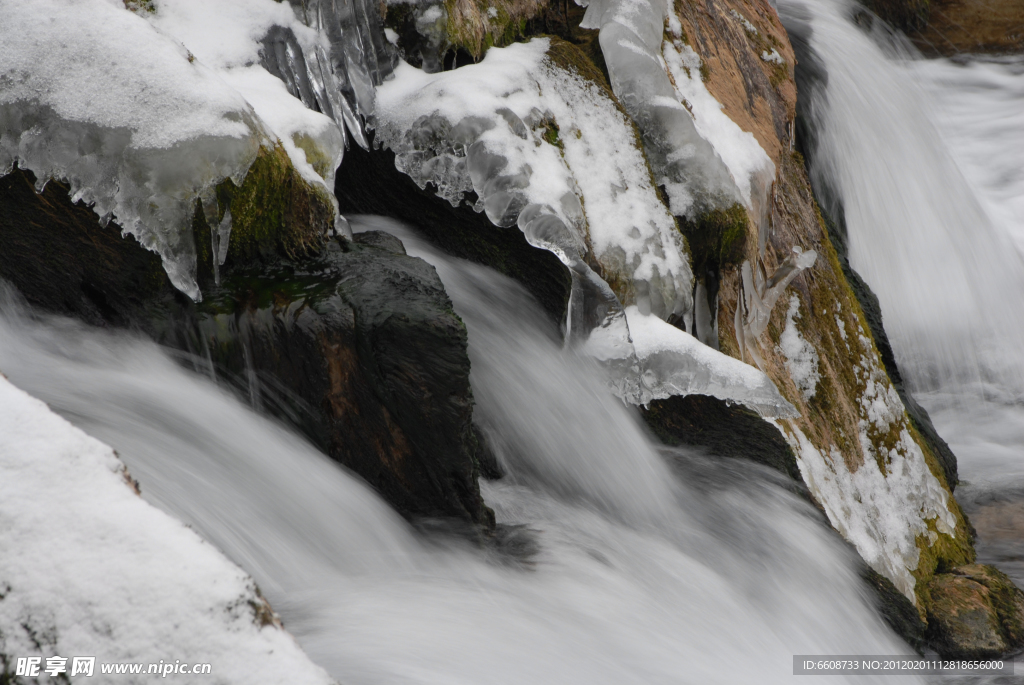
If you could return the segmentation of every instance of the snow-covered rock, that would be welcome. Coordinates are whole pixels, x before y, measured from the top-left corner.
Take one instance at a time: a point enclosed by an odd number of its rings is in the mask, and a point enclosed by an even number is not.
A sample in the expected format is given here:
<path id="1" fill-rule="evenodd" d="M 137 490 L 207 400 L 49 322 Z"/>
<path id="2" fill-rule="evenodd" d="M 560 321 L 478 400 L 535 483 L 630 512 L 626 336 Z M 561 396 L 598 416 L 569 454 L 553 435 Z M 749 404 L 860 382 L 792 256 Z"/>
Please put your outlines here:
<path id="1" fill-rule="evenodd" d="M 2 0 L 0 8 L 0 175 L 9 173 L 15 164 L 35 172 L 40 187 L 52 178 L 67 180 L 74 199 L 91 204 L 103 223 L 113 219 L 145 247 L 159 254 L 174 286 L 199 300 L 196 248 L 190 225 L 199 200 L 210 224 L 220 224 L 214 251 L 223 263 L 232 217 L 219 200 L 218 187 L 227 180 L 240 188 L 255 161 L 280 144 L 312 194 L 329 205 L 334 200 L 329 182 L 342 156 L 344 138 L 333 119 L 308 109 L 282 83 L 259 65 L 261 40 L 270 27 L 284 25 L 313 47 L 321 36 L 298 21 L 290 6 L 267 0 L 249 3 L 192 3 L 187 0 L 165 0 L 135 13 L 107 0 L 40 0 L 29 3 Z"/>
<path id="2" fill-rule="evenodd" d="M 70 674 L 73 657 L 95 657 L 93 682 L 150 683 L 154 676 L 145 674 L 150 664 L 210 664 L 209 675 L 194 677 L 171 673 L 168 682 L 329 684 L 332 680 L 304 654 L 292 637 L 282 629 L 251 578 L 189 528 L 139 498 L 122 462 L 109 447 L 90 437 L 0 376 L 0 546 L 6 551 L 0 558 L 0 657 L 13 676 L 18 658 L 41 657 L 44 670 L 47 657 L 65 657 L 68 672 L 53 679 L 43 674 L 38 682 L 56 682 Z M 143 676 L 101 674 L 102 664 L 143 664 Z"/>
<path id="3" fill-rule="evenodd" d="M 471 192 L 478 197 L 475 207 L 497 226 L 518 226 L 532 245 L 550 250 L 570 269 L 574 282 L 566 336 L 609 368 L 617 393 L 638 404 L 669 395 L 709 392 L 774 416 L 790 416 L 792 409 L 763 374 L 754 369 L 744 375 L 727 371 L 732 361 L 689 336 L 658 338 L 659 354 L 649 370 L 634 350 L 651 326 L 633 331 L 622 306 L 636 307 L 635 317 L 685 318 L 692 308 L 692 278 L 682 237 L 668 208 L 661 202 L 632 122 L 605 86 L 584 77 L 566 56 L 576 48 L 542 38 L 504 48 L 492 48 L 480 63 L 433 75 L 402 63 L 393 79 L 378 88 L 375 125 L 378 142 L 396 152 L 396 166 L 423 187 L 435 185 L 438 195 L 457 206 Z M 682 366 L 671 370 L 670 357 Z"/>

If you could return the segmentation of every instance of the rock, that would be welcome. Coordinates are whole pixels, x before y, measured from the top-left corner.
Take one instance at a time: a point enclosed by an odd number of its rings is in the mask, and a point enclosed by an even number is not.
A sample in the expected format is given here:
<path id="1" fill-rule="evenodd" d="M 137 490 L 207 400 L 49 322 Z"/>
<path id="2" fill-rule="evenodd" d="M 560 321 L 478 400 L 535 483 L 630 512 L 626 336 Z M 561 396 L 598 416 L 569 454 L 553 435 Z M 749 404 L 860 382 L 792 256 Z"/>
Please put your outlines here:
<path id="1" fill-rule="evenodd" d="M 493 225 L 484 214 L 476 212 L 465 202 L 456 207 L 434 194 L 431 186 L 421 190 L 410 177 L 396 170 L 394 153 L 386 149 L 365 151 L 354 146 L 346 154 L 345 162 L 337 172 L 335 190 L 342 214 L 377 214 L 391 217 L 416 226 L 427 240 L 451 255 L 489 266 L 523 284 L 534 296 L 557 324 L 563 324 L 571 286 L 570 273 L 552 253 L 529 245 L 518 227 L 501 228 Z"/>
<path id="2" fill-rule="evenodd" d="M 954 568 L 952 572 L 934 575 L 927 588 L 931 596 L 928 614 L 930 643 L 943 657 L 958 658 L 992 658 L 1002 656 L 1024 647 L 1024 592 L 1015 587 L 1007 576 L 994 567 L 980 564 L 972 564 Z"/>
<path id="3" fill-rule="evenodd" d="M 403 514 L 412 517 L 454 517 L 492 527 L 493 515 L 483 504 L 478 487 L 480 445 L 473 427 L 466 330 L 455 313 L 434 268 L 422 260 L 366 244 L 351 243 L 328 250 L 320 259 L 232 274 L 199 305 L 172 319 L 159 339 L 167 344 L 209 356 L 214 365 L 241 383 L 253 402 L 297 424 L 325 452 L 363 477 Z"/>
<path id="4" fill-rule="evenodd" d="M 396 254 L 407 255 L 405 248 L 400 239 L 384 231 L 372 230 L 355 234 L 354 239 L 355 242 L 363 245 L 370 245 Z"/>
<path id="5" fill-rule="evenodd" d="M 1024 592 L 1017 588 L 1007 576 L 992 565 L 971 564 L 953 568 L 951 573 L 936 574 L 926 586 L 931 599 L 928 609 L 928 641 L 942 656 L 952 658 L 994 658 L 1018 651 L 1024 646 Z"/>
<path id="6" fill-rule="evenodd" d="M 371 235 L 349 245 L 347 251 L 335 242 L 313 254 L 297 243 L 260 230 L 241 231 L 240 250 L 230 254 L 216 285 L 209 252 L 200 251 L 200 282 L 207 297 L 195 304 L 171 285 L 156 255 L 141 248 L 132 238 L 122 238 L 114 222 L 103 228 L 89 207 L 70 203 L 66 187 L 52 181 L 40 196 L 33 191 L 31 174 L 17 170 L 0 181 L 0 276 L 14 284 L 33 307 L 95 323 L 136 329 L 161 342 L 209 359 L 263 407 L 299 427 L 313 442 L 378 488 L 382 495 L 407 516 L 450 516 L 491 527 L 493 516 L 481 500 L 477 484 L 478 460 L 487 456 L 471 425 L 472 407 L 465 328 L 455 313 L 432 266 L 406 255 L 398 240 Z M 255 215 L 300 223 L 303 204 L 270 205 Z M 200 212 L 193 225 L 198 247 L 208 245 L 209 230 Z"/>
<path id="7" fill-rule="evenodd" d="M 880 325 L 875 326 L 869 300 L 858 298 L 858 280 L 843 266 L 842 248 L 821 212 L 796 143 L 813 149 L 813 131 L 799 128 L 797 89 L 805 103 L 812 88 L 827 78 L 799 33 L 789 36 L 767 0 L 745 0 L 728 8 L 703 0 L 675 5 L 685 41 L 700 56 L 702 81 L 730 118 L 756 139 L 775 165 L 775 181 L 768 194 L 766 217 L 749 216 L 745 236 L 735 237 L 727 220 L 714 223 L 723 229 L 709 233 L 705 225 L 688 226 L 697 280 L 704 278 L 707 294 L 717 290 L 718 344 L 723 353 L 746 359 L 735 336 L 736 325 L 751 313 L 739 304 L 743 281 L 740 263 L 749 262 L 756 277 L 768 279 L 792 256 L 794 247 L 817 252 L 815 264 L 797 276 L 774 309 L 761 336 L 755 340 L 761 367 L 802 416 L 776 422 L 792 447 L 804 481 L 834 527 L 856 546 L 870 566 L 889 580 L 923 615 L 930 598 L 924 588 L 935 572 L 974 561 L 969 526 L 951 492 L 956 480 L 955 458 L 931 430 L 926 416 L 903 390 Z M 883 399 L 890 410 L 886 420 L 873 422 L 864 411 L 875 399 Z M 886 495 L 867 501 L 877 491 L 868 482 L 883 484 Z M 890 478 L 899 470 L 915 474 L 912 479 Z"/>
<path id="8" fill-rule="evenodd" d="M 862 580 L 872 589 L 875 596 L 879 613 L 892 630 L 922 655 L 926 642 L 927 627 L 914 604 L 896 588 L 890 580 L 869 567 L 865 566 L 861 573 Z"/>
<path id="9" fill-rule="evenodd" d="M 916 46 L 927 56 L 988 53 L 1000 55 L 1024 53 L 1024 5 L 1018 0 L 988 0 L 983 3 L 976 0 L 931 0 L 926 24 L 913 27 L 908 34 Z"/>
<path id="10" fill-rule="evenodd" d="M 903 31 L 908 32 L 921 28 L 927 22 L 937 3 L 936 0 L 866 0 L 865 5 L 890 25 Z"/>
<path id="11" fill-rule="evenodd" d="M 729 405 L 721 399 L 700 395 L 653 400 L 648 407 L 640 409 L 643 418 L 662 442 L 670 446 L 686 445 L 705 449 L 712 456 L 748 459 L 776 469 L 799 481 L 800 475 L 793 451 L 780 432 L 763 420 L 754 412 L 740 405 Z"/>

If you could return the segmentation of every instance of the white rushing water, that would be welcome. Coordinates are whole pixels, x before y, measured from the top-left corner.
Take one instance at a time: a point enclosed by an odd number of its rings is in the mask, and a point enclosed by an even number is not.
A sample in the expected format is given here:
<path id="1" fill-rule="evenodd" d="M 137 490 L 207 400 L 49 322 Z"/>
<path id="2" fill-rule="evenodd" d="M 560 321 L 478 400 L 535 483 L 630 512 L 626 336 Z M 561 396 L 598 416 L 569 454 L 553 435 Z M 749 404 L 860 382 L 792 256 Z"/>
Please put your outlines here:
<path id="1" fill-rule="evenodd" d="M 873 32 L 853 22 L 853 3 L 841 0 L 805 3 L 800 0 L 782 0 L 779 11 L 790 33 L 810 34 L 810 43 L 827 75 L 827 87 L 801 92 L 819 141 L 812 160 L 812 178 L 820 194 L 826 185 L 836 193 L 845 210 L 851 263 L 877 294 L 897 359 L 914 390 L 953 389 L 963 397 L 985 397 L 992 382 L 1019 392 L 1024 388 L 1024 357 L 1019 351 L 1024 331 L 1024 312 L 1012 304 L 1024 300 L 1024 264 L 1008 229 L 1006 212 L 993 210 L 992 196 L 979 197 L 978 186 L 1002 184 L 1003 195 L 1020 195 L 1019 178 L 1015 189 L 1005 173 L 1021 159 L 1011 148 L 1020 142 L 1020 133 L 1005 138 L 997 128 L 1013 128 L 1009 121 L 969 133 L 953 133 L 973 148 L 973 166 L 959 164 L 965 155 L 947 144 L 948 133 L 961 125 L 937 120 L 928 90 L 934 91 L 938 71 L 951 68 L 948 63 L 908 62 L 913 48 L 884 36 L 877 21 Z M 998 91 L 1009 76 L 972 66 L 947 89 L 961 110 L 949 109 L 952 119 L 989 109 L 1005 118 L 1015 107 L 1010 94 Z M 978 175 L 977 167 L 993 157 L 1002 159 L 1003 170 L 992 167 Z"/>
<path id="2" fill-rule="evenodd" d="M 520 286 L 490 270 L 432 254 L 403 228 L 387 221 L 385 228 L 402 232 L 411 250 L 433 260 L 469 330 L 477 418 L 494 445 L 508 476 L 481 486 L 501 525 L 497 542 L 478 547 L 453 534 L 419 534 L 356 479 L 276 422 L 258 415 L 209 380 L 186 370 L 151 343 L 65 321 L 33 317 L 17 304 L 6 303 L 0 319 L 0 370 L 86 431 L 113 446 L 141 483 L 144 496 L 188 522 L 251 573 L 307 652 L 343 683 L 721 683 L 790 681 L 793 654 L 882 654 L 908 651 L 871 610 L 853 555 L 808 504 L 777 484 L 782 476 L 747 463 L 656 450 L 632 411 L 612 397 L 588 365 L 566 354 L 537 306 Z M 387 220 L 360 219 L 356 230 L 378 227 Z"/>

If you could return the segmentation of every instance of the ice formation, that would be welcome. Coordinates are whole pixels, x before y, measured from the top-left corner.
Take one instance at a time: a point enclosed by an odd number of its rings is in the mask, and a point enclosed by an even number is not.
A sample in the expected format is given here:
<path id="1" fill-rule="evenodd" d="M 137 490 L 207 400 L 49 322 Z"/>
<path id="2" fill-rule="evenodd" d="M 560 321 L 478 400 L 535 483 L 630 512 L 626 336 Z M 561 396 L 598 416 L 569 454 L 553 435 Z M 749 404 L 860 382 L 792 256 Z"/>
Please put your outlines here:
<path id="1" fill-rule="evenodd" d="M 38 0 L 31 3 L 1 0 L 0 9 L 0 139 L 0 174 L 10 173 L 15 163 L 34 172 L 40 189 L 51 177 L 68 180 L 73 199 L 90 203 L 104 222 L 113 218 L 146 247 L 160 254 L 172 284 L 198 300 L 195 248 L 191 233 L 181 229 L 189 225 L 197 198 L 212 199 L 214 186 L 228 177 L 240 184 L 267 134 L 249 104 L 183 47 L 132 13 L 103 0 Z"/>
<path id="2" fill-rule="evenodd" d="M 770 278 L 766 278 L 758 259 L 754 268 L 748 260 L 742 264 L 739 300 L 735 311 L 734 326 L 742 360 L 747 352 L 758 366 L 763 369 L 764 365 L 757 348 L 757 340 L 767 327 L 772 310 L 785 289 L 800 272 L 816 263 L 817 253 L 812 250 L 805 252 L 798 246 L 794 246 L 793 251 Z"/>
<path id="3" fill-rule="evenodd" d="M 652 0 L 595 0 L 590 2 L 581 27 L 600 30 L 599 38 L 613 90 L 642 132 L 646 149 L 659 184 L 665 187 L 673 214 L 692 218 L 710 209 L 725 208 L 740 201 L 760 217 L 768 184 L 774 176 L 774 166 L 749 133 L 745 134 L 720 111 L 721 107 L 707 92 L 698 76 L 691 79 L 690 65 L 699 72 L 700 62 L 695 53 L 682 43 L 682 30 L 671 4 Z M 729 164 L 722 145 L 737 149 L 737 143 L 757 155 L 756 169 L 748 163 Z M 759 191 L 753 198 L 748 188 L 752 170 L 759 181 Z M 668 18 L 669 37 L 665 36 L 665 19 Z M 701 106 L 701 112 L 694 109 L 695 103 Z"/>
<path id="4" fill-rule="evenodd" d="M 779 339 L 778 349 L 784 357 L 787 371 L 807 402 L 814 396 L 820 376 L 819 367 L 819 356 L 813 345 L 803 338 L 796 324 L 796 318 L 798 318 L 800 301 L 798 295 L 794 295 L 790 298 L 785 327 Z"/>
<path id="5" fill-rule="evenodd" d="M 206 2 L 195 0 L 160 0 L 134 13 L 106 0 L 42 0 L 30 3 L 0 0 L 0 169 L 8 174 L 15 163 L 36 173 L 39 189 L 53 177 L 69 182 L 73 199 L 91 204 L 104 223 L 113 219 L 148 248 L 158 253 L 173 284 L 194 299 L 201 297 L 196 279 L 196 254 L 190 227 L 197 201 L 222 230 L 215 231 L 214 253 L 224 259 L 231 214 L 217 204 L 215 187 L 228 178 L 240 186 L 261 146 L 282 145 L 303 179 L 332 193 L 333 175 L 343 155 L 345 130 L 366 147 L 363 119 L 373 112 L 374 87 L 390 74 L 398 53 L 384 40 L 377 8 L 364 0 L 329 0 L 284 4 L 269 0 Z"/>
<path id="6" fill-rule="evenodd" d="M 97 682 L 111 682 L 99 673 L 101 662 L 174 663 L 174 658 L 212 665 L 211 683 L 304 683 L 328 685 L 333 681 L 302 652 L 291 636 L 279 628 L 251 578 L 188 527 L 147 503 L 130 488 L 125 467 L 110 448 L 82 432 L 0 376 L 0 521 L 0 546 L 13 552 L 0 557 L 0 654 L 12 659 L 4 665 L 13 672 L 15 656 L 94 656 Z M 168 682 L 183 682 L 173 675 Z"/>
<path id="7" fill-rule="evenodd" d="M 634 402 L 717 388 L 721 395 L 774 415 L 787 415 L 792 410 L 762 373 L 734 374 L 716 351 L 698 352 L 693 337 L 669 338 L 677 349 L 651 357 L 650 374 L 632 346 L 644 346 L 639 333 L 631 331 L 621 303 L 657 320 L 684 315 L 692 308 L 692 279 L 682 242 L 671 215 L 659 200 L 628 118 L 599 87 L 546 59 L 550 41 L 541 39 L 500 49 L 492 48 L 481 63 L 434 75 L 400 64 L 395 79 L 377 89 L 376 140 L 396 152 L 396 166 L 423 187 L 434 184 L 437 194 L 457 206 L 470 191 L 478 197 L 475 207 L 498 226 L 518 225 L 530 243 L 555 253 L 573 275 L 567 338 L 610 368 L 616 392 Z M 596 259 L 605 276 L 621 284 L 619 295 L 586 263 L 588 255 Z M 668 368 L 667 358 L 682 360 L 677 374 Z"/>
<path id="8" fill-rule="evenodd" d="M 675 395 L 701 394 L 713 396 L 731 403 L 736 402 L 746 405 L 766 417 L 793 418 L 800 413 L 779 394 L 778 390 L 768 377 L 755 368 L 704 345 L 691 335 L 654 316 L 642 314 L 634 305 L 626 309 L 630 331 L 633 336 L 636 353 L 643 369 L 642 382 L 651 399 L 662 399 Z"/>
<path id="9" fill-rule="evenodd" d="M 665 39 L 662 45 L 662 57 L 671 76 L 677 99 L 686 106 L 698 134 L 711 144 L 728 169 L 739 191 L 740 201 L 749 210 L 761 229 L 765 227 L 770 206 L 769 197 L 775 174 L 774 164 L 752 133 L 744 131 L 723 112 L 723 107 L 708 90 L 701 77 L 701 60 L 695 51 L 682 40 L 682 27 L 670 4 Z M 745 24 L 758 31 L 744 19 Z"/>
<path id="10" fill-rule="evenodd" d="M 930 470 L 921 449 L 912 437 L 904 406 L 881 366 L 870 339 L 861 331 L 858 337 L 863 355 L 854 369 L 857 381 L 863 388 L 858 404 L 860 418 L 858 439 L 863 459 L 860 465 L 849 465 L 835 445 L 826 450 L 816 448 L 801 430 L 790 424 L 781 430 L 794 449 L 803 479 L 816 499 L 824 508 L 833 526 L 854 545 L 870 566 L 890 579 L 915 604 L 915 580 L 911 572 L 917 568 L 920 554 L 916 538 L 923 536 L 932 545 L 941 533 L 955 537 L 956 518 L 949 508 L 950 496 Z"/>

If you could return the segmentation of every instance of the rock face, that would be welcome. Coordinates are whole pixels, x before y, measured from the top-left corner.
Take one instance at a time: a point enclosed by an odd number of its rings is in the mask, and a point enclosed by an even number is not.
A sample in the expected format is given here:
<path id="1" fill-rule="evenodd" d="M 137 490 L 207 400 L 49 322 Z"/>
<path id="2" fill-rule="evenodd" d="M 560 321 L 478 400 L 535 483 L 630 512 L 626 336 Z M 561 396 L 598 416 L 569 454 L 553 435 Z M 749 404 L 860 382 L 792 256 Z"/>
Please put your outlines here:
<path id="1" fill-rule="evenodd" d="M 920 50 L 928 56 L 984 53 L 1002 55 L 1024 52 L 1024 7 L 1018 0 L 992 0 L 982 3 L 975 0 L 931 0 L 926 22 L 911 27 L 896 25 L 908 31 L 909 36 Z"/>
<path id="2" fill-rule="evenodd" d="M 935 574 L 926 587 L 932 598 L 928 613 L 930 642 L 945 658 L 994 658 L 1020 649 L 1024 644 L 1024 592 L 1015 587 L 1007 576 L 991 566 L 973 564 L 954 568 L 952 573 Z"/>
<path id="3" fill-rule="evenodd" d="M 794 452 L 779 431 L 763 420 L 752 411 L 739 405 L 730 405 L 716 398 L 700 395 L 653 400 L 649 406 L 640 410 L 643 418 L 662 442 L 671 446 L 686 445 L 702 449 L 714 456 L 749 459 L 781 471 L 796 480 L 801 479 Z"/>
<path id="4" fill-rule="evenodd" d="M 252 401 L 293 420 L 330 456 L 358 473 L 402 513 L 415 516 L 454 517 L 493 527 L 493 515 L 484 505 L 477 485 L 480 444 L 473 428 L 466 332 L 433 268 L 377 234 L 360 234 L 361 243 L 334 244 L 317 260 L 233 274 L 198 307 L 190 311 L 157 339 L 208 357 L 216 367 L 243 381 Z"/>
<path id="5" fill-rule="evenodd" d="M 685 35 L 707 69 L 705 85 L 742 129 L 751 132 L 773 161 L 776 170 L 766 220 L 748 222 L 739 255 L 717 262 L 718 339 L 722 352 L 748 359 L 734 333 L 751 313 L 741 262 L 749 263 L 755 286 L 759 278 L 769 283 L 797 247 L 819 254 L 814 266 L 798 275 L 778 305 L 771 310 L 764 333 L 754 343 L 763 369 L 802 414 L 798 419 L 777 422 L 795 452 L 801 476 L 834 525 L 855 546 L 874 569 L 891 580 L 922 612 L 929 599 L 922 589 L 941 563 L 954 567 L 974 560 L 968 528 L 949 487 L 956 470 L 945 469 L 939 449 L 923 437 L 890 379 L 880 345 L 847 276 L 815 200 L 800 154 L 794 151 L 796 107 L 795 55 L 779 19 L 767 2 L 750 1 L 722 6 L 705 1 L 676 7 Z M 885 528 L 886 512 L 908 512 L 898 530 Z M 885 416 L 868 412 L 885 405 Z"/>
<path id="6" fill-rule="evenodd" d="M 283 234 L 233 231 L 231 250 L 216 284 L 209 252 L 200 249 L 199 281 L 207 297 L 197 305 L 172 287 L 156 255 L 119 236 L 114 223 L 102 228 L 90 208 L 70 202 L 65 186 L 52 181 L 40 196 L 33 191 L 31 173 L 16 171 L 0 180 L 0 276 L 12 282 L 33 306 L 93 323 L 139 329 L 162 343 L 188 350 L 215 364 L 255 400 L 300 427 L 316 444 L 371 483 L 406 516 L 452 516 L 490 526 L 492 516 L 481 500 L 476 479 L 479 444 L 471 425 L 472 407 L 465 331 L 432 267 L 406 255 L 385 236 L 365 245 L 320 240 L 321 253 L 297 252 Z M 253 211 L 281 212 L 262 225 L 288 227 L 288 217 L 307 218 L 288 209 L 297 203 L 252 205 Z M 209 229 L 200 213 L 193 224 L 197 246 L 209 245 Z"/>

